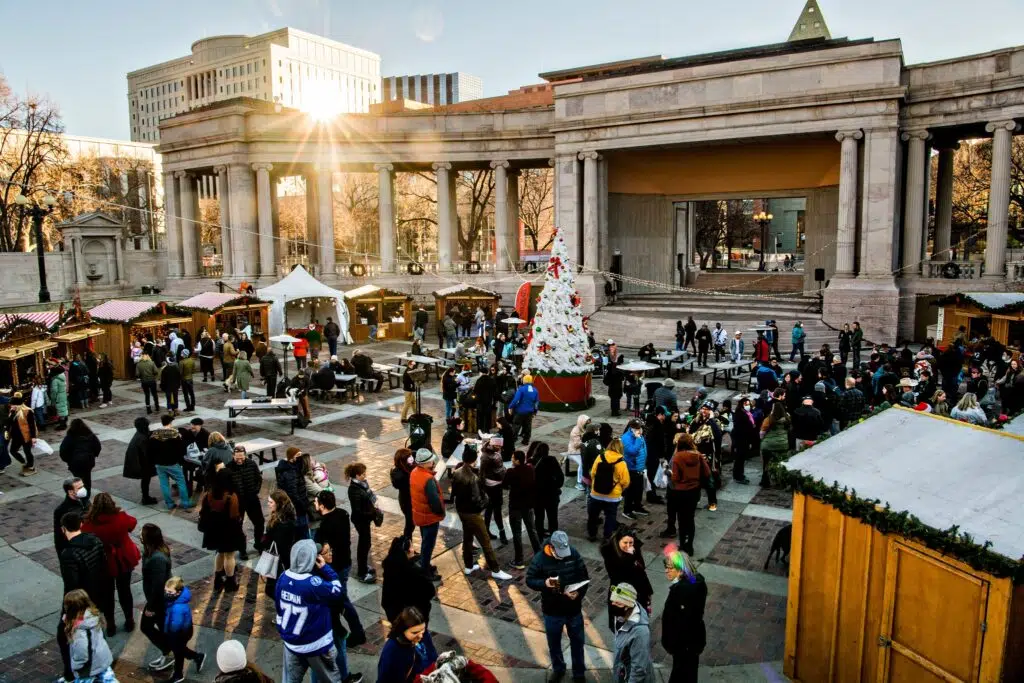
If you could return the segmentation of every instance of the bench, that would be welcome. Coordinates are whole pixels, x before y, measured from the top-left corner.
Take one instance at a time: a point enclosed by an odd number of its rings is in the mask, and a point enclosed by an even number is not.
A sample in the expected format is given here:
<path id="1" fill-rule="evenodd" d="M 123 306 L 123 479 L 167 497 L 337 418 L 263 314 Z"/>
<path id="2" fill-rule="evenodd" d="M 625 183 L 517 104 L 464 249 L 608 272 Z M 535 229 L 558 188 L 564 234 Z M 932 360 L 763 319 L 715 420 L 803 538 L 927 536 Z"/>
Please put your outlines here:
<path id="1" fill-rule="evenodd" d="M 246 448 L 246 454 L 250 456 L 254 454 L 258 456 L 261 466 L 268 463 L 264 456 L 264 452 L 268 450 L 271 452 L 273 462 L 277 460 L 276 448 L 283 446 L 283 442 L 276 441 L 264 438 L 256 438 L 251 440 L 235 443 L 236 448 L 240 446 Z"/>
<path id="2" fill-rule="evenodd" d="M 278 421 L 287 421 L 291 423 L 291 433 L 294 434 L 294 420 L 296 416 L 292 414 L 286 415 L 252 415 L 251 416 L 241 415 L 229 418 L 226 421 L 229 438 L 231 435 L 231 428 L 234 423 L 243 422 Z"/>

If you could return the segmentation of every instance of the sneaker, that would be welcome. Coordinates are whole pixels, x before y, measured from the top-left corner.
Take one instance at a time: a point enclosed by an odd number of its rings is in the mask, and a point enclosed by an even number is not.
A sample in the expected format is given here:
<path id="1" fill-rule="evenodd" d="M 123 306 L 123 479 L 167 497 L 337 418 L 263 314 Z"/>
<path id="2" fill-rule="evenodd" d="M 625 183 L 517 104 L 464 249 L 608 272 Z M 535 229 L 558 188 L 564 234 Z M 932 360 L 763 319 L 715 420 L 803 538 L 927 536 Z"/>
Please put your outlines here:
<path id="1" fill-rule="evenodd" d="M 633 512 L 622 512 L 621 515 L 627 519 L 631 520 L 635 520 L 635 517 Z"/>
<path id="2" fill-rule="evenodd" d="M 635 516 L 636 515 L 645 516 L 649 516 L 650 512 L 646 509 L 644 508 L 640 508 L 634 511 Z"/>
<path id="3" fill-rule="evenodd" d="M 513 569 L 520 570 L 524 570 L 526 566 L 524 562 L 520 560 L 514 560 L 509 566 Z"/>
<path id="4" fill-rule="evenodd" d="M 101 403 L 99 406 L 99 408 L 106 408 L 107 406 L 107 404 L 105 403 Z"/>
<path id="5" fill-rule="evenodd" d="M 358 673 L 351 674 L 343 680 L 343 683 L 360 683 L 363 679 L 363 674 Z"/>
<path id="6" fill-rule="evenodd" d="M 475 564 L 471 567 L 467 567 L 463 569 L 463 573 L 468 576 L 472 574 L 476 571 L 480 569 L 480 566 L 477 564 Z"/>
<path id="7" fill-rule="evenodd" d="M 205 663 L 207 655 L 202 652 L 197 652 L 197 658 L 195 661 L 195 667 L 196 673 L 201 673 Z"/>
<path id="8" fill-rule="evenodd" d="M 367 572 L 363 577 L 359 579 L 362 583 L 367 584 L 374 584 L 376 581 L 376 577 L 374 573 Z"/>
<path id="9" fill-rule="evenodd" d="M 357 633 L 350 633 L 346 640 L 346 645 L 348 648 L 357 647 L 366 643 L 367 639 L 364 631 Z"/>
<path id="10" fill-rule="evenodd" d="M 174 665 L 174 659 L 173 655 L 162 655 L 148 664 L 150 668 L 156 671 L 162 671 Z"/>
<path id="11" fill-rule="evenodd" d="M 5 473 L 6 469 L 6 467 L 0 467 L 0 474 L 1 474 Z"/>
<path id="12" fill-rule="evenodd" d="M 496 580 L 505 581 L 513 580 L 513 576 L 501 570 L 491 572 L 491 577 Z"/>
<path id="13" fill-rule="evenodd" d="M 21 472 L 21 476 L 26 477 L 36 475 L 37 471 L 35 467 L 23 467 Z"/>
<path id="14" fill-rule="evenodd" d="M 581 491 L 586 491 L 586 486 L 578 482 L 575 486 L 576 490 Z"/>
<path id="15" fill-rule="evenodd" d="M 717 511 L 718 507 L 717 504 L 710 504 L 705 508 L 709 511 Z"/>

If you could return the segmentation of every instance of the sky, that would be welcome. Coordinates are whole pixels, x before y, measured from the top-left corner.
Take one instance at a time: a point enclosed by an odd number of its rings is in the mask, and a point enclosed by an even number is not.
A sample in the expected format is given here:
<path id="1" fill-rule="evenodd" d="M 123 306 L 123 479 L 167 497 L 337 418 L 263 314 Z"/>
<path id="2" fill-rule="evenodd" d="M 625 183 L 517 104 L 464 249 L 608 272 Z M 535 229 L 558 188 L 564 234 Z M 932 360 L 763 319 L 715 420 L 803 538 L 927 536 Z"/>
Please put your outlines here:
<path id="1" fill-rule="evenodd" d="M 383 75 L 463 71 L 482 77 L 486 96 L 499 95 L 522 85 L 539 82 L 538 73 L 602 62 L 653 55 L 674 57 L 785 41 L 803 7 L 803 0 L 414 0 L 108 0 L 101 2 L 52 0 L 37 14 L 29 4 L 18 11 L 20 28 L 5 31 L 0 48 L 0 70 L 16 92 L 48 97 L 59 106 L 68 133 L 126 140 L 129 136 L 126 73 L 189 53 L 191 44 L 200 38 L 224 34 L 257 34 L 289 25 L 381 54 Z M 1024 43 L 1024 0 L 817 0 L 833 37 L 901 39 L 907 64 L 951 58 Z M 15 0 L 0 0 L 1 7 Z"/>

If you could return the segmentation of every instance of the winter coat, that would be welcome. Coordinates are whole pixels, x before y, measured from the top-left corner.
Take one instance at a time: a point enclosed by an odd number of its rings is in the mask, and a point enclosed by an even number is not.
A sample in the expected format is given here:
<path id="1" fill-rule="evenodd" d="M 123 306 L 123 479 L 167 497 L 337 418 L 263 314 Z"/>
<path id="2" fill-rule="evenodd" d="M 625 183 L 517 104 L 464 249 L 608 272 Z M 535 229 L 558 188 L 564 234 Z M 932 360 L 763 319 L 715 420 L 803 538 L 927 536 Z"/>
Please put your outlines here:
<path id="1" fill-rule="evenodd" d="M 296 510 L 296 515 L 301 517 L 309 515 L 309 507 L 304 484 L 298 468 L 298 464 L 284 460 L 280 460 L 275 469 L 276 486 L 287 494 Z"/>
<path id="2" fill-rule="evenodd" d="M 87 533 L 81 533 L 70 540 L 60 554 L 59 562 L 64 594 L 76 589 L 83 589 L 95 603 L 102 604 L 105 598 L 107 585 L 109 580 L 103 542 L 94 535 Z"/>
<path id="3" fill-rule="evenodd" d="M 146 477 L 152 477 L 156 475 L 155 467 L 149 458 L 148 453 L 150 434 L 148 421 L 143 417 L 137 417 L 134 424 L 136 429 L 126 449 L 122 476 L 131 479 L 140 479 Z"/>
<path id="4" fill-rule="evenodd" d="M 235 345 L 230 341 L 224 343 L 221 351 L 223 363 L 227 364 L 231 364 L 235 362 L 237 357 L 237 351 Z"/>
<path id="5" fill-rule="evenodd" d="M 539 408 L 539 394 L 536 388 L 531 384 L 523 384 L 517 390 L 512 400 L 509 405 L 509 410 L 516 415 L 531 415 L 536 413 Z"/>
<path id="6" fill-rule="evenodd" d="M 700 453 L 696 451 L 676 451 L 670 460 L 669 471 L 670 480 L 669 489 L 676 491 L 684 491 L 698 489 L 703 481 L 711 477 L 711 471 L 706 458 Z"/>
<path id="7" fill-rule="evenodd" d="M 82 525 L 82 531 L 94 535 L 102 541 L 106 559 L 108 575 L 112 577 L 131 572 L 140 562 L 141 554 L 130 534 L 137 526 L 137 519 L 123 511 L 117 513 L 100 515 L 94 520 L 84 519 Z"/>
<path id="8" fill-rule="evenodd" d="M 509 510 L 531 510 L 536 507 L 537 497 L 536 475 L 533 467 L 528 463 L 523 463 L 512 467 L 506 471 L 503 484 L 509 491 L 508 506 Z"/>
<path id="9" fill-rule="evenodd" d="M 100 441 L 95 434 L 84 437 L 65 436 L 61 443 L 59 450 L 59 456 L 67 465 L 70 472 L 76 476 L 82 476 L 91 472 L 95 466 L 96 460 L 102 448 Z"/>
<path id="10" fill-rule="evenodd" d="M 55 374 L 50 380 L 50 389 L 49 398 L 55 409 L 58 417 L 64 418 L 68 417 L 69 411 L 68 395 L 66 378 L 63 371 Z"/>
<path id="11" fill-rule="evenodd" d="M 583 435 L 586 424 L 590 421 L 587 415 L 579 415 L 576 424 L 571 430 L 568 443 L 567 452 L 577 454 L 581 452 Z"/>
<path id="12" fill-rule="evenodd" d="M 71 668 L 76 675 L 76 679 L 87 679 L 101 674 L 113 665 L 113 656 L 104 638 L 103 631 L 100 625 L 100 615 L 90 608 L 86 610 L 82 618 L 75 626 L 69 639 L 70 657 Z M 91 667 L 86 669 L 91 659 Z"/>
<path id="13" fill-rule="evenodd" d="M 479 514 L 487 507 L 488 497 L 484 490 L 482 479 L 473 466 L 464 465 L 455 470 L 451 478 L 451 498 L 456 507 L 456 511 L 461 515 Z"/>
<path id="14" fill-rule="evenodd" d="M 419 527 L 427 526 L 442 521 L 445 517 L 445 509 L 444 500 L 433 472 L 425 468 L 416 466 L 410 474 L 410 499 L 414 524 Z"/>
<path id="15" fill-rule="evenodd" d="M 443 435 L 441 443 L 441 456 L 447 460 L 454 452 L 460 443 L 464 440 L 464 436 L 459 428 L 453 425 L 449 425 Z"/>
<path id="16" fill-rule="evenodd" d="M 651 683 L 655 680 L 652 656 L 650 619 L 647 610 L 637 604 L 632 614 L 615 633 L 614 644 L 613 674 L 620 683 Z"/>
<path id="17" fill-rule="evenodd" d="M 170 466 L 183 465 L 186 447 L 185 443 L 178 431 L 172 427 L 162 427 L 151 432 L 146 451 L 150 462 L 155 466 Z"/>
<path id="18" fill-rule="evenodd" d="M 591 473 L 592 489 L 589 495 L 598 500 L 613 502 L 621 501 L 623 493 L 630 483 L 630 474 L 623 456 L 611 450 L 606 450 L 603 455 L 604 461 L 614 466 L 613 482 L 611 491 L 598 493 L 593 488 L 598 470 L 603 461 L 600 455 L 595 461 Z"/>
<path id="19" fill-rule="evenodd" d="M 165 598 L 164 587 L 167 581 L 172 575 L 172 561 L 168 555 L 160 551 L 156 551 L 142 560 L 142 580 L 145 599 L 145 608 L 151 611 L 163 611 L 165 607 Z"/>
<path id="20" fill-rule="evenodd" d="M 100 386 L 109 388 L 112 384 L 114 377 L 113 368 L 109 361 L 98 367 L 97 374 Z"/>
<path id="21" fill-rule="evenodd" d="M 351 510 L 351 516 L 354 521 L 361 520 L 374 519 L 376 515 L 377 506 L 374 501 L 374 497 L 368 486 L 364 486 L 363 483 L 353 480 L 350 484 L 348 490 L 349 499 Z"/>
<path id="22" fill-rule="evenodd" d="M 852 333 L 844 330 L 839 332 L 838 337 L 838 348 L 840 352 L 850 351 L 852 343 Z"/>
<path id="23" fill-rule="evenodd" d="M 53 516 L 54 543 L 58 556 L 59 556 L 69 543 L 63 533 L 61 521 L 64 515 L 70 512 L 74 512 L 84 516 L 87 506 L 85 501 L 77 498 L 71 498 L 65 495 L 60 504 L 54 509 Z"/>
<path id="24" fill-rule="evenodd" d="M 580 589 L 580 594 L 574 601 L 564 595 L 564 589 L 573 584 L 590 579 L 587 567 L 576 548 L 570 548 L 570 556 L 560 560 L 552 555 L 549 546 L 545 545 L 541 551 L 534 554 L 526 573 L 526 585 L 542 594 L 541 605 L 543 615 L 568 617 L 580 614 L 582 606 L 589 584 Z M 546 580 L 558 576 L 561 586 L 557 589 L 552 589 L 545 585 Z"/>
<path id="25" fill-rule="evenodd" d="M 150 358 L 150 360 L 142 359 L 136 366 L 136 377 L 142 382 L 154 382 L 158 379 L 159 371 L 156 365 Z"/>
<path id="26" fill-rule="evenodd" d="M 339 573 L 352 565 L 351 551 L 351 525 L 349 513 L 342 508 L 336 507 L 335 509 L 322 516 L 315 534 L 316 543 L 329 544 L 332 550 L 332 558 L 331 566 Z"/>
<path id="27" fill-rule="evenodd" d="M 398 491 L 398 498 L 402 509 L 404 510 L 411 507 L 410 480 L 410 472 L 404 468 L 396 466 L 391 469 L 390 476 L 391 485 Z"/>
<path id="28" fill-rule="evenodd" d="M 678 406 L 676 393 L 674 388 L 662 386 L 655 390 L 653 398 L 655 403 L 656 408 L 664 407 L 668 408 L 670 412 L 678 412 Z"/>
<path id="29" fill-rule="evenodd" d="M 479 458 L 480 473 L 486 486 L 496 486 L 501 485 L 507 472 L 500 451 L 493 451 L 486 449 L 480 451 Z"/>
<path id="30" fill-rule="evenodd" d="M 253 375 L 253 370 L 251 365 L 248 360 L 244 360 L 238 359 L 233 366 L 233 373 L 236 385 L 241 391 L 248 391 Z"/>
<path id="31" fill-rule="evenodd" d="M 558 500 L 564 483 L 564 475 L 562 467 L 554 456 L 550 454 L 532 464 L 534 468 L 536 497 L 538 505 L 545 505 Z"/>
<path id="32" fill-rule="evenodd" d="M 625 378 L 625 374 L 613 363 L 608 366 L 604 375 L 603 382 L 608 388 L 608 396 L 612 399 L 620 399 L 623 394 L 623 385 Z"/>
<path id="33" fill-rule="evenodd" d="M 299 538 L 295 521 L 289 520 L 283 520 L 272 526 L 267 526 L 261 542 L 262 547 L 269 550 L 271 545 L 275 545 L 279 558 L 279 576 L 290 567 L 290 560 L 292 547 Z"/>
<path id="34" fill-rule="evenodd" d="M 627 468 L 632 472 L 639 471 L 645 471 L 647 458 L 647 447 L 643 436 L 636 436 L 631 429 L 627 429 L 621 438 L 624 449 L 624 457 Z"/>
<path id="35" fill-rule="evenodd" d="M 637 592 L 637 602 L 646 608 L 650 606 L 653 594 L 653 587 L 646 572 L 646 566 L 642 552 L 642 544 L 639 539 L 635 539 L 636 545 L 632 555 L 620 552 L 614 545 L 615 541 L 613 537 L 601 545 L 600 551 L 609 580 L 609 595 L 612 587 L 621 583 L 627 583 L 633 586 Z"/>
<path id="36" fill-rule="evenodd" d="M 827 429 L 821 413 L 815 406 L 802 405 L 793 411 L 791 416 L 792 422 L 792 431 L 795 439 L 803 441 L 816 441 L 822 433 Z"/>
<path id="37" fill-rule="evenodd" d="M 414 562 L 407 558 L 400 546 L 392 549 L 382 563 L 383 576 L 381 605 L 389 621 L 393 621 L 404 608 L 410 606 L 418 608 L 425 617 L 429 619 L 433 598 L 437 591 L 431 579 L 423 571 L 419 562 Z"/>
<path id="38" fill-rule="evenodd" d="M 202 548 L 218 552 L 231 552 L 245 549 L 245 539 L 242 529 L 242 513 L 237 493 L 228 493 L 222 498 L 215 497 L 212 491 L 207 491 L 200 504 L 199 521 L 203 533 Z"/>
<path id="39" fill-rule="evenodd" d="M 243 501 L 253 498 L 258 498 L 262 482 L 262 474 L 257 463 L 247 457 L 241 465 L 235 463 L 232 459 L 226 466 L 234 481 L 239 497 Z"/>
<path id="40" fill-rule="evenodd" d="M 761 449 L 763 453 L 786 453 L 789 449 L 789 435 L 791 420 L 787 412 L 782 418 L 777 421 L 771 416 L 765 418 L 762 423 L 761 427 L 761 431 L 764 435 L 761 441 Z"/>
<path id="41" fill-rule="evenodd" d="M 377 683 L 414 683 L 425 670 L 437 660 L 438 654 L 432 641 L 429 630 L 427 629 L 421 642 L 415 646 L 410 643 L 393 639 L 388 639 L 381 651 L 378 664 Z"/>
<path id="42" fill-rule="evenodd" d="M 179 390 L 181 385 L 181 371 L 177 364 L 169 361 L 160 371 L 160 381 L 159 385 L 161 389 L 166 392 L 175 392 Z"/>
<path id="43" fill-rule="evenodd" d="M 259 364 L 260 374 L 262 378 L 266 379 L 272 377 L 277 377 L 283 374 L 282 367 L 280 361 L 272 351 L 269 351 L 261 357 Z"/>
<path id="44" fill-rule="evenodd" d="M 703 328 L 696 332 L 695 338 L 699 351 L 709 351 L 712 343 L 712 336 L 710 330 Z"/>
<path id="45" fill-rule="evenodd" d="M 793 326 L 791 334 L 791 341 L 793 345 L 803 342 L 806 336 L 806 334 L 802 326 Z"/>
<path id="46" fill-rule="evenodd" d="M 668 594 L 662 614 L 662 646 L 672 656 L 696 655 L 704 650 L 706 643 L 706 633 L 704 619 L 704 612 L 707 595 L 707 587 L 703 576 L 697 574 L 692 583 L 684 576 L 670 586 Z"/>
<path id="47" fill-rule="evenodd" d="M 191 595 L 190 589 L 186 586 L 178 596 L 165 596 L 165 615 L 163 632 L 170 637 L 184 637 L 191 633 L 193 627 L 192 612 L 190 605 Z"/>

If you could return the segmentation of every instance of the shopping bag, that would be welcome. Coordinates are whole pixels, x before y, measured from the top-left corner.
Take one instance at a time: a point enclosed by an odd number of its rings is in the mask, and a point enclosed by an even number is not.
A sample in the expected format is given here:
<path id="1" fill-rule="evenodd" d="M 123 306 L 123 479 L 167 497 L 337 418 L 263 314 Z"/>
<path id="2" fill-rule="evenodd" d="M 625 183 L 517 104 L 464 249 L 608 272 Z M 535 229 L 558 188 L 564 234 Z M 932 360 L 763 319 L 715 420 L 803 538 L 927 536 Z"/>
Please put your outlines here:
<path id="1" fill-rule="evenodd" d="M 254 570 L 265 579 L 276 579 L 278 575 L 279 557 L 277 552 L 276 543 L 272 543 L 270 548 L 262 552 Z"/>
<path id="2" fill-rule="evenodd" d="M 665 461 L 662 460 L 659 464 L 654 479 L 654 486 L 661 488 L 668 488 L 670 482 L 668 472 L 665 466 Z"/>
<path id="3" fill-rule="evenodd" d="M 33 456 L 46 455 L 52 455 L 54 452 L 53 448 L 43 439 L 37 439 L 35 443 L 32 447 L 32 452 Z"/>

